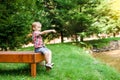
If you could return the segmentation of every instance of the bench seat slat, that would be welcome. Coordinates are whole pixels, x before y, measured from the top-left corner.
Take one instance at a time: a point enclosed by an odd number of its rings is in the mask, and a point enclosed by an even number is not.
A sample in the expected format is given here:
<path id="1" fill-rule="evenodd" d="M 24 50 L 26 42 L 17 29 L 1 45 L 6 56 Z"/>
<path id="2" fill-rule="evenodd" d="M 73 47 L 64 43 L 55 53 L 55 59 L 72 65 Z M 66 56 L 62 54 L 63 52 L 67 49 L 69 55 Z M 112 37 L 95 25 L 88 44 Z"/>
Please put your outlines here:
<path id="1" fill-rule="evenodd" d="M 24 52 L 20 51 L 22 52 L 10 51 L 12 52 L 8 51 L 9 52 L 5 51 L 7 52 L 1 51 L 0 52 L 0 62 L 8 62 L 13 63 L 11 62 L 16 63 L 14 62 L 18 63 L 16 62 L 21 63 L 36 63 L 41 61 L 45 59 L 44 58 L 43 55 L 39 53 L 29 52 Z"/>
<path id="2" fill-rule="evenodd" d="M 36 75 L 36 63 L 40 62 L 44 60 L 45 60 L 44 55 L 40 54 L 42 53 L 37 53 L 26 51 L 28 52 L 21 51 L 17 52 L 19 51 L 0 51 L 0 63 L 30 63 L 31 65 L 31 74 L 34 78 Z"/>

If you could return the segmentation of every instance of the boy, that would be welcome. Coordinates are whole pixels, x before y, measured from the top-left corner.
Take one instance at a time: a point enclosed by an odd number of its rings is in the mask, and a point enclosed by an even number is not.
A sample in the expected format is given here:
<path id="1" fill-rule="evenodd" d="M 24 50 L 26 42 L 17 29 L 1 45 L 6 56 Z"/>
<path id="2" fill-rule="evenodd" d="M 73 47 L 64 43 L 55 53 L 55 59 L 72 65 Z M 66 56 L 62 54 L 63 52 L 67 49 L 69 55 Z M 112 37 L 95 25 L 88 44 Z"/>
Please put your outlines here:
<path id="1" fill-rule="evenodd" d="M 56 33 L 55 32 L 57 31 L 53 30 L 49 30 L 41 31 L 41 28 L 42 26 L 40 22 L 33 22 L 32 27 L 33 32 L 32 37 L 35 49 L 35 52 L 38 53 L 38 52 L 42 53 L 45 57 L 45 62 L 46 62 L 45 66 L 51 69 L 53 68 L 53 63 L 51 62 L 52 58 L 52 54 L 50 50 L 47 48 L 45 46 L 42 39 L 41 35 L 46 34 L 52 32 Z"/>

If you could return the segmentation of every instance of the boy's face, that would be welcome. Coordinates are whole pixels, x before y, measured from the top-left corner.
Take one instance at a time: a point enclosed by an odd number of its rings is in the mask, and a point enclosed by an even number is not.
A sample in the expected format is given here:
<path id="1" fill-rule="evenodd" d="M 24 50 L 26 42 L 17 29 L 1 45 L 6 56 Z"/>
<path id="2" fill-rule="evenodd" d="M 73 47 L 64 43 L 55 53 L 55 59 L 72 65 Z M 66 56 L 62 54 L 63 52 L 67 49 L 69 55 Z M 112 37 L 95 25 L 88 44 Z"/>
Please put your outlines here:
<path id="1" fill-rule="evenodd" d="M 40 31 L 41 31 L 41 24 L 36 24 L 35 29 L 35 30 Z"/>

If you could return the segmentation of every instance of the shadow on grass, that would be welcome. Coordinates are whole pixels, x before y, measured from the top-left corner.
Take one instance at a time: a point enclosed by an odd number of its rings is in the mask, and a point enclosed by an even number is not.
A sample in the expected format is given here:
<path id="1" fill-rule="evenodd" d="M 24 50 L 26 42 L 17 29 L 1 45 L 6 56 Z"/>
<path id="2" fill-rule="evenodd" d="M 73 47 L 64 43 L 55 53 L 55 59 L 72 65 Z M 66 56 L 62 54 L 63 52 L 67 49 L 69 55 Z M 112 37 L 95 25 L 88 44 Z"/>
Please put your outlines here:
<path id="1" fill-rule="evenodd" d="M 5 76 L 9 76 L 7 75 L 12 76 L 31 76 L 31 72 L 30 65 L 25 65 L 23 66 L 17 66 L 17 68 L 11 68 L 13 69 L 7 68 L 0 68 L 0 75 L 3 76 L 4 75 Z M 37 67 L 36 72 L 37 70 L 36 74 L 40 74 L 40 73 L 45 71 L 44 67 L 39 65 L 37 65 Z"/>
<path id="2" fill-rule="evenodd" d="M 14 69 L 15 68 L 11 69 L 7 68 L 9 69 L 0 69 L 0 75 L 15 75 L 13 76 L 18 75 L 23 75 L 27 76 L 30 75 L 30 70 L 29 66 L 23 66 L 25 67 L 21 67 Z"/>

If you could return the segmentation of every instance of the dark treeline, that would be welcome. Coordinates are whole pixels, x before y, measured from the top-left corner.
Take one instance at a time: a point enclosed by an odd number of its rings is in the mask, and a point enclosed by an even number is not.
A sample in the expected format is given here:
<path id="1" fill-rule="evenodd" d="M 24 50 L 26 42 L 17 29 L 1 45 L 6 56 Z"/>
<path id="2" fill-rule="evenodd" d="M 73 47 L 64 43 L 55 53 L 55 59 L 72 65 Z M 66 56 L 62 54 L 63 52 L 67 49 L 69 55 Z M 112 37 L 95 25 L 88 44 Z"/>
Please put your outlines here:
<path id="1" fill-rule="evenodd" d="M 106 5 L 111 3 L 104 0 L 0 0 L 0 46 L 1 50 L 13 50 L 23 45 L 23 44 L 27 44 L 30 40 L 31 42 L 31 36 L 28 35 L 32 32 L 31 30 L 31 26 L 32 22 L 36 21 L 40 21 L 42 23 L 43 29 L 43 30 L 48 29 L 54 29 L 58 32 L 55 35 L 51 34 L 43 36 L 48 40 L 48 41 L 52 39 L 57 37 L 61 37 L 61 42 L 64 42 L 64 37 L 71 37 L 76 41 L 83 41 L 83 38 L 89 36 L 93 34 L 104 33 L 115 33 L 119 32 L 120 28 L 119 26 L 120 22 L 118 17 L 115 13 L 109 14 L 112 12 L 111 8 L 110 8 Z M 80 37 L 80 40 L 78 40 L 78 37 Z"/>

